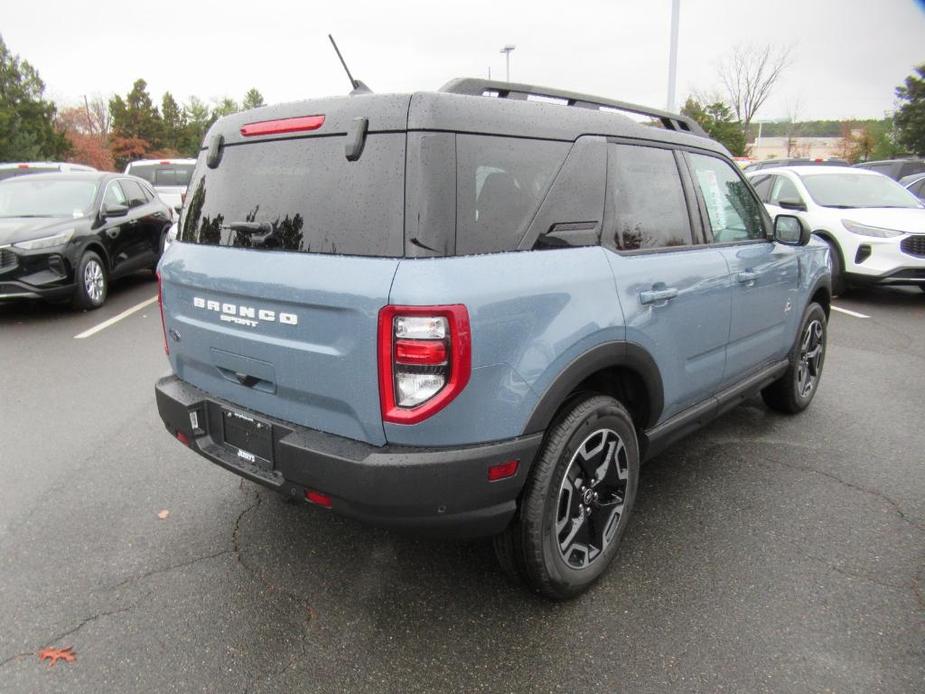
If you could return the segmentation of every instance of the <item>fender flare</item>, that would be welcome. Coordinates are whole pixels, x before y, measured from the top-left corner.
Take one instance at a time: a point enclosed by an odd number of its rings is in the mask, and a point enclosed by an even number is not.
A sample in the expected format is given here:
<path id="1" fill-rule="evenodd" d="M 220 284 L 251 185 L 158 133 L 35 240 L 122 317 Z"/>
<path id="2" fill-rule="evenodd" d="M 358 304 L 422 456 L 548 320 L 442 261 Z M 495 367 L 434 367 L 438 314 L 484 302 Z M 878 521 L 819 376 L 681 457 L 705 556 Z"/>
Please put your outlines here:
<path id="1" fill-rule="evenodd" d="M 638 344 L 620 341 L 613 341 L 597 345 L 576 358 L 563 369 L 544 392 L 532 413 L 524 430 L 525 434 L 541 432 L 547 429 L 555 414 L 572 391 L 587 378 L 597 372 L 607 368 L 622 367 L 632 370 L 639 375 L 645 386 L 649 401 L 648 419 L 643 425 L 649 428 L 660 418 L 664 403 L 664 395 L 662 379 L 655 361 L 649 353 Z"/>

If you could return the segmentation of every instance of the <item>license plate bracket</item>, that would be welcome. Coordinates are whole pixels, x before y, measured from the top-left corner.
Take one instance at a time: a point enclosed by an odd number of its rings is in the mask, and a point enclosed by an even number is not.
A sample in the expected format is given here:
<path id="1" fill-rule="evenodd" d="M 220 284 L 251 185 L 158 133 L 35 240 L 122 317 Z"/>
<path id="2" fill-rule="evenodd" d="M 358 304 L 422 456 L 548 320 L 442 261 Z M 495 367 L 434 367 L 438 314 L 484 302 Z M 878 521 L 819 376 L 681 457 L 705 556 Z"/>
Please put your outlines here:
<path id="1" fill-rule="evenodd" d="M 267 470 L 273 470 L 273 442 L 272 425 L 234 410 L 222 409 L 223 441 L 236 455 L 244 460 Z"/>

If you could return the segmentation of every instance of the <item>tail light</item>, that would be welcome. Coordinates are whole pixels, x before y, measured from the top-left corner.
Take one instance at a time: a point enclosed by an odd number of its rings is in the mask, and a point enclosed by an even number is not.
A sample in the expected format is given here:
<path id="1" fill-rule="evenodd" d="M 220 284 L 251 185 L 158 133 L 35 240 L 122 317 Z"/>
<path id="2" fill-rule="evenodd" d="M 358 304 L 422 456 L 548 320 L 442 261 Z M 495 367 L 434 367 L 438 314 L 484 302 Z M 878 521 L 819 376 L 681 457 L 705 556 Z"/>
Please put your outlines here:
<path id="1" fill-rule="evenodd" d="M 467 385 L 471 370 L 471 342 L 468 312 L 464 305 L 443 306 L 385 306 L 379 313 L 379 370 L 382 416 L 384 421 L 402 424 L 413 424 L 428 418 L 448 405 Z"/>
<path id="2" fill-rule="evenodd" d="M 156 273 L 157 283 L 157 299 L 160 311 L 162 327 L 164 350 L 167 355 L 169 355 L 169 346 L 167 338 L 166 324 L 165 320 L 162 295 L 162 282 L 160 272 Z"/>

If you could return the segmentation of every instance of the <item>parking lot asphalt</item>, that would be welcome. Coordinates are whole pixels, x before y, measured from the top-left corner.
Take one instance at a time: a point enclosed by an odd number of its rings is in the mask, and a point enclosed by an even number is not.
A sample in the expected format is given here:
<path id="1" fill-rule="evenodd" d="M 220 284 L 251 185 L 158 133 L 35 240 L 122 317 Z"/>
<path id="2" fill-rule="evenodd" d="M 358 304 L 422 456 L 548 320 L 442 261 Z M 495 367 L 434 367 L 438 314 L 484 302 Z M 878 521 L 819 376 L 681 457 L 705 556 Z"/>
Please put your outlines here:
<path id="1" fill-rule="evenodd" d="M 0 692 L 199 691 L 767 691 L 922 692 L 925 671 L 925 294 L 911 290 L 858 290 L 836 300 L 836 306 L 862 316 L 833 311 L 824 377 L 812 408 L 796 418 L 773 414 L 757 400 L 748 402 L 643 466 L 635 515 L 612 569 L 587 595 L 569 603 L 551 604 L 507 583 L 495 565 L 490 543 L 425 541 L 361 525 L 313 507 L 294 504 L 204 461 L 171 438 L 159 423 L 152 383 L 167 370 L 157 305 L 149 304 L 84 339 L 74 337 L 153 297 L 152 278 L 141 275 L 116 284 L 105 308 L 87 314 L 39 304 L 0 305 Z M 49 667 L 35 655 L 43 646 L 73 647 L 78 660 Z"/>

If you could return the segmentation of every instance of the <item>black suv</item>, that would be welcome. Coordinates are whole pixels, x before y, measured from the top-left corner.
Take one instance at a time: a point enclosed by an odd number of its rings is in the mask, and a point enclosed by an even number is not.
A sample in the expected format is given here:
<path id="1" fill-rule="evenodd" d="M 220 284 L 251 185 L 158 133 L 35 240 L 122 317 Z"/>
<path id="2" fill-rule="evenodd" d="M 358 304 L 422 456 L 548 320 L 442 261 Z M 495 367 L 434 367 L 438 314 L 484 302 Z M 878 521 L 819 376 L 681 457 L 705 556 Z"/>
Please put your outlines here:
<path id="1" fill-rule="evenodd" d="M 107 297 L 109 281 L 134 271 L 156 267 L 172 217 L 170 209 L 158 197 L 147 183 L 135 177 L 100 172 L 41 174 L 13 178 L 0 182 L 0 301 L 39 298 L 54 302 L 71 300 L 76 308 L 95 309 L 102 305 Z"/>

